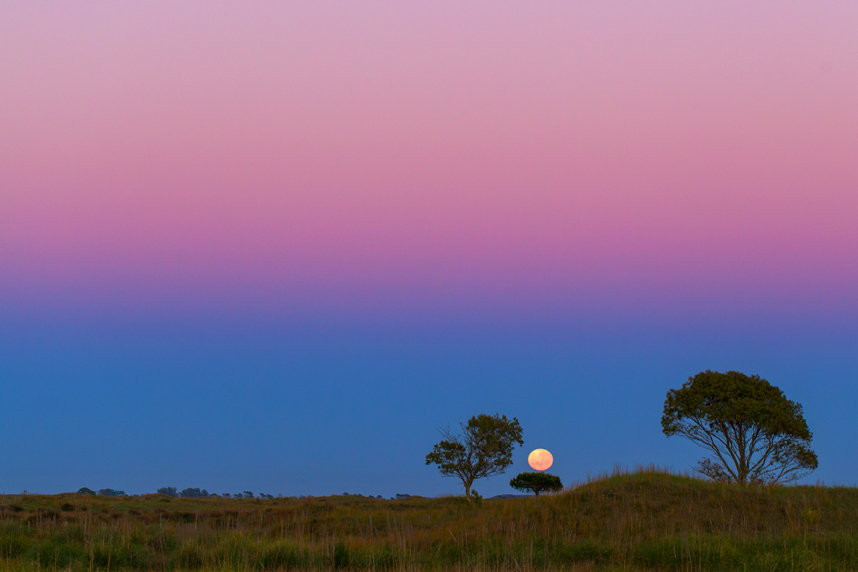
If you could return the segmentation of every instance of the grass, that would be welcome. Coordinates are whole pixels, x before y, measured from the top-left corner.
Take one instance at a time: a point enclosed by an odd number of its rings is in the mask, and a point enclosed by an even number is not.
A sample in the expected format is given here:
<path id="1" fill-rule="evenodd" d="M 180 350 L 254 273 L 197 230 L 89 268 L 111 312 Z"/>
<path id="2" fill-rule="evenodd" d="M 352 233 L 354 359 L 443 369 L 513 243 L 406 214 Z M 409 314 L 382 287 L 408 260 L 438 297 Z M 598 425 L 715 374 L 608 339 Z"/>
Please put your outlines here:
<path id="1" fill-rule="evenodd" d="M 556 495 L 533 498 L 487 499 L 474 506 L 459 498 L 385 500 L 346 495 L 303 499 L 182 499 L 153 495 L 113 498 L 73 494 L 0 496 L 0 570 L 100 570 L 117 569 L 192 570 L 685 570 L 813 571 L 858 569 L 858 489 L 823 487 L 780 487 L 744 488 L 651 471 L 605 477 Z"/>

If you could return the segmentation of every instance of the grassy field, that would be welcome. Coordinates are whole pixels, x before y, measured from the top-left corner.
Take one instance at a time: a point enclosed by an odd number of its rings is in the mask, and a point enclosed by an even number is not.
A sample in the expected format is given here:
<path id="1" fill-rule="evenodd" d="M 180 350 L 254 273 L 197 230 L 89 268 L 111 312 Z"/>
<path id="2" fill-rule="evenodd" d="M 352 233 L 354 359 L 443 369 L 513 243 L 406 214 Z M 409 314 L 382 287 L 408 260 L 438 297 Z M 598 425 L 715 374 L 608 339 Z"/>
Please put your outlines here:
<path id="1" fill-rule="evenodd" d="M 347 496 L 300 499 L 180 499 L 157 495 L 111 498 L 72 494 L 45 496 L 0 496 L 0 570 L 84 570 L 109 569 L 204 570 L 702 570 L 858 570 L 858 489 L 821 487 L 741 488 L 656 472 L 639 472 L 600 479 L 560 494 L 535 498 L 490 499 L 471 506 L 461 498 L 386 500 Z"/>

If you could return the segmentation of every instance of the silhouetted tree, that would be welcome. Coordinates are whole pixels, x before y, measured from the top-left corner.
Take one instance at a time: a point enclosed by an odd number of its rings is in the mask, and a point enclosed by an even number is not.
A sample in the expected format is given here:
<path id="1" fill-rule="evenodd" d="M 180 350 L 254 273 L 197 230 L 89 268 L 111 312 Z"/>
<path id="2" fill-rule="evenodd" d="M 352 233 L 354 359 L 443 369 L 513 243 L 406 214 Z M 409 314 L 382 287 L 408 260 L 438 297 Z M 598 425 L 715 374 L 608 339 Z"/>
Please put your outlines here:
<path id="1" fill-rule="evenodd" d="M 510 486 L 518 490 L 525 491 L 531 491 L 537 496 L 544 491 L 556 491 L 561 490 L 563 486 L 559 477 L 551 474 L 539 472 L 522 472 L 510 481 Z"/>
<path id="2" fill-rule="evenodd" d="M 95 491 L 87 487 L 81 487 L 78 491 L 79 495 L 80 494 L 97 495 Z"/>
<path id="3" fill-rule="evenodd" d="M 698 471 L 714 480 L 744 484 L 771 484 L 788 482 L 799 478 L 818 467 L 817 455 L 810 449 L 812 435 L 803 416 L 801 405 L 786 398 L 782 390 L 756 375 L 748 375 L 734 371 L 723 373 L 706 370 L 689 378 L 680 389 L 670 390 L 667 395 L 662 418 L 663 432 L 668 436 L 681 435 L 713 453 L 714 457 L 700 460 Z"/>
<path id="4" fill-rule="evenodd" d="M 157 490 L 157 494 L 158 493 L 173 497 L 178 497 L 178 492 L 176 487 L 162 487 Z"/>
<path id="5" fill-rule="evenodd" d="M 512 453 L 515 444 L 523 445 L 522 430 L 519 421 L 515 418 L 509 419 L 505 416 L 480 414 L 469 419 L 467 424 L 461 424 L 461 434 L 455 434 L 448 430 L 442 431 L 443 440 L 437 443 L 425 459 L 425 464 L 436 464 L 443 475 L 456 477 L 461 480 L 465 489 L 465 496 L 470 501 L 472 497 L 471 488 L 476 479 L 503 473 L 508 466 L 512 464 Z"/>
<path id="6" fill-rule="evenodd" d="M 107 496 L 124 496 L 126 495 L 125 491 L 120 490 L 116 490 L 108 488 L 100 489 L 99 488 L 98 495 Z"/>

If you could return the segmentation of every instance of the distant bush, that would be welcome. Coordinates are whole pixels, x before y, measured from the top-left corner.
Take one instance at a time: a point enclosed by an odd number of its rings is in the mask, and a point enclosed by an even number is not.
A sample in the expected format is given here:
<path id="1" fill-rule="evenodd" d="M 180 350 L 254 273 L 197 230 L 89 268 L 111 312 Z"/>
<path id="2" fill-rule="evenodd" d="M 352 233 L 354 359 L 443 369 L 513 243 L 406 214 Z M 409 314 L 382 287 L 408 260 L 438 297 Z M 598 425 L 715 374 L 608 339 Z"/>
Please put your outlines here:
<path id="1" fill-rule="evenodd" d="M 96 495 L 95 491 L 87 487 L 83 487 L 78 490 L 79 495 L 80 494 Z"/>
<path id="2" fill-rule="evenodd" d="M 546 473 L 530 472 L 522 472 L 510 481 L 510 486 L 516 489 L 524 491 L 531 491 L 537 496 L 544 491 L 557 491 L 561 490 L 563 486 L 561 481 L 558 476 Z"/>
<path id="3" fill-rule="evenodd" d="M 173 497 L 178 497 L 178 492 L 176 487 L 162 487 L 157 490 L 157 494 L 158 493 Z"/>
<path id="4" fill-rule="evenodd" d="M 121 490 L 117 490 L 108 488 L 100 489 L 99 488 L 98 495 L 105 496 L 112 496 L 116 497 L 121 496 L 126 496 L 126 492 Z"/>

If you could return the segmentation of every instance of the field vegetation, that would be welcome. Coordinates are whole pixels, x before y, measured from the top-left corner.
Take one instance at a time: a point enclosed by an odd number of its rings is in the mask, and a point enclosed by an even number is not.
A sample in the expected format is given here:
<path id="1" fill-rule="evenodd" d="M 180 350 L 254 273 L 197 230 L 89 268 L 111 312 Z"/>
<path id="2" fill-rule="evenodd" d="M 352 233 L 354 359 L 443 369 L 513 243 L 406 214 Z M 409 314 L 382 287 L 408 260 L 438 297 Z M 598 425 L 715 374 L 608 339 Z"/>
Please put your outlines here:
<path id="1" fill-rule="evenodd" d="M 555 495 L 466 502 L 463 496 L 432 499 L 384 500 L 357 496 L 264 499 L 173 498 L 162 495 L 117 498 L 77 494 L 0 496 L 0 570 L 101 570 L 114 569 L 193 570 L 553 570 L 858 570 L 858 489 L 814 486 L 761 487 L 716 483 L 652 470 L 601 478 Z"/>

